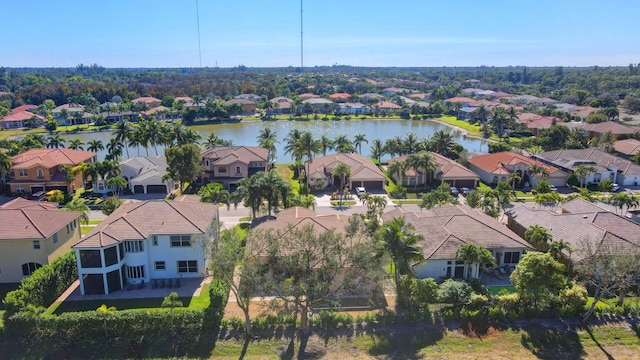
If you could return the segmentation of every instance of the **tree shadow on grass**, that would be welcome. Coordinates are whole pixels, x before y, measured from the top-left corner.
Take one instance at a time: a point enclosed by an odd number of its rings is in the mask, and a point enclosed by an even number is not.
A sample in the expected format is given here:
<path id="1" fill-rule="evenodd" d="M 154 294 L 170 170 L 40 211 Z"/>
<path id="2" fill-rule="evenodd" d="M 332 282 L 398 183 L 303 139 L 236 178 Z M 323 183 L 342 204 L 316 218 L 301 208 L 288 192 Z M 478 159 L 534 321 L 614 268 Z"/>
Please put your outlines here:
<path id="1" fill-rule="evenodd" d="M 614 359 L 614 357 L 606 351 L 606 350 L 595 337 L 592 331 L 591 326 L 586 326 L 585 329 L 589 335 L 592 340 L 598 347 L 608 359 Z M 633 325 L 637 327 L 636 323 Z"/>
<path id="2" fill-rule="evenodd" d="M 535 356 L 541 359 L 580 359 L 585 355 L 584 350 L 579 337 L 576 331 L 572 329 L 551 329 L 540 326 L 533 326 L 520 329 L 523 333 L 521 339 L 521 344 Z"/>
<path id="3" fill-rule="evenodd" d="M 376 356 L 386 356 L 390 359 L 418 359 L 423 357 L 419 354 L 420 350 L 426 347 L 436 345 L 438 341 L 443 339 L 446 328 L 442 327 L 429 327 L 429 328 L 413 331 L 394 330 L 390 329 L 371 333 L 371 337 L 373 344 L 368 350 L 369 355 Z"/>

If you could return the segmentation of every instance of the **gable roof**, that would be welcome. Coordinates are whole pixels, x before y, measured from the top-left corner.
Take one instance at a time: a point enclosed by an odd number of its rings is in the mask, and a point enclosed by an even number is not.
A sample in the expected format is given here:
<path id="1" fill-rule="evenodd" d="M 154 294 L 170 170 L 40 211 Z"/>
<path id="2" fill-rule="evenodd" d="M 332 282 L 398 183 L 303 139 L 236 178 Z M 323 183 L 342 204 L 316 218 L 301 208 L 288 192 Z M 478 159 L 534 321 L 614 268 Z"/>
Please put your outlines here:
<path id="1" fill-rule="evenodd" d="M 609 131 L 614 135 L 633 135 L 635 132 L 640 131 L 640 128 L 623 125 L 616 122 L 610 121 L 605 122 L 590 124 L 584 124 L 578 125 L 575 127 L 583 129 L 583 130 L 600 134 L 603 134 Z"/>
<path id="2" fill-rule="evenodd" d="M 379 108 L 384 109 L 401 109 L 401 106 L 389 101 L 381 101 L 377 104 Z"/>
<path id="3" fill-rule="evenodd" d="M 261 147 L 251 146 L 221 146 L 219 147 L 209 148 L 201 152 L 201 158 L 213 161 L 213 165 L 228 165 L 238 161 L 248 165 L 252 161 L 267 161 L 269 153 L 269 150 Z"/>
<path id="4" fill-rule="evenodd" d="M 640 140 L 635 139 L 631 138 L 632 139 L 619 140 L 614 143 L 614 148 L 616 152 L 627 155 L 628 156 L 632 156 L 636 154 L 640 151 Z"/>
<path id="5" fill-rule="evenodd" d="M 0 240 L 39 239 L 45 239 L 51 236 L 73 221 L 81 216 L 81 212 L 58 210 L 55 205 L 46 205 L 40 202 L 31 201 L 23 199 L 16 199 L 7 203 L 0 207 Z"/>
<path id="6" fill-rule="evenodd" d="M 438 176 L 443 180 L 450 179 L 470 178 L 477 179 L 479 176 L 474 172 L 453 160 L 434 152 L 428 152 L 434 159 L 437 165 L 438 171 L 442 173 Z M 410 155 L 405 155 L 388 160 L 389 165 L 390 164 L 395 161 L 405 161 Z M 415 176 L 417 172 L 413 169 L 407 169 L 404 173 L 408 176 Z"/>
<path id="7" fill-rule="evenodd" d="M 39 120 L 44 121 L 43 117 L 34 113 L 24 110 L 22 111 L 13 111 L 9 114 L 3 117 L 1 121 L 21 121 L 28 120 L 32 118 L 35 118 Z"/>
<path id="8" fill-rule="evenodd" d="M 47 168 L 52 168 L 56 166 L 67 165 L 76 165 L 82 162 L 88 161 L 96 156 L 96 153 L 63 148 L 58 148 L 48 149 L 39 148 L 35 149 L 32 149 L 14 156 L 12 157 L 13 169 L 25 169 L 30 168 L 36 165 L 41 165 Z"/>
<path id="9" fill-rule="evenodd" d="M 147 103 L 147 104 L 155 102 L 161 102 L 161 100 L 154 97 L 139 97 L 132 100 L 130 101 L 133 103 Z"/>
<path id="10" fill-rule="evenodd" d="M 424 212 L 410 212 L 400 207 L 394 209 L 382 215 L 383 221 L 388 221 L 396 217 L 404 217 L 405 221 L 413 225 L 416 233 L 423 236 L 423 240 L 418 243 L 421 248 L 426 259 L 454 259 L 459 246 L 469 243 L 489 249 L 534 249 L 526 241 L 495 219 L 485 214 L 476 211 L 464 205 L 445 205 L 447 206 L 436 207 Z"/>
<path id="11" fill-rule="evenodd" d="M 631 161 L 608 153 L 596 148 L 588 148 L 586 149 L 570 149 L 549 151 L 533 155 L 534 157 L 551 163 L 557 166 L 567 169 L 573 169 L 579 165 L 590 162 L 607 169 L 616 168 L 624 174 L 640 174 L 640 166 Z"/>
<path id="12" fill-rule="evenodd" d="M 471 157 L 469 163 L 491 174 L 510 174 L 511 172 L 505 165 L 515 165 L 519 163 L 523 163 L 529 166 L 533 164 L 539 165 L 547 169 L 550 174 L 565 173 L 557 168 L 543 163 L 543 162 L 512 152 L 506 151 L 508 152 L 502 152 L 490 154 Z"/>
<path id="13" fill-rule="evenodd" d="M 218 206 L 211 203 L 181 202 L 162 200 L 152 200 L 148 201 L 127 203 L 122 205 L 91 231 L 80 241 L 72 246 L 72 248 L 97 248 L 112 245 L 125 240 L 143 240 L 148 238 L 152 235 L 177 235 L 204 234 L 217 216 Z"/>
<path id="14" fill-rule="evenodd" d="M 309 165 L 310 176 L 315 175 L 315 178 L 324 177 L 331 174 L 333 170 L 338 164 L 342 163 L 348 166 L 351 170 L 350 180 L 384 180 L 387 178 L 384 174 L 371 160 L 372 159 L 353 153 L 339 153 L 337 154 L 329 155 L 313 159 Z"/>
<path id="15" fill-rule="evenodd" d="M 30 111 L 36 109 L 37 109 L 38 106 L 30 104 L 25 104 L 12 109 L 11 112 L 12 113 L 20 112 L 25 111 Z"/>
<path id="16" fill-rule="evenodd" d="M 121 162 L 119 167 L 123 168 L 128 167 L 138 174 L 130 179 L 131 180 L 141 181 L 155 176 L 162 178 L 167 171 L 167 164 L 165 155 L 155 157 L 139 156 L 130 158 Z"/>

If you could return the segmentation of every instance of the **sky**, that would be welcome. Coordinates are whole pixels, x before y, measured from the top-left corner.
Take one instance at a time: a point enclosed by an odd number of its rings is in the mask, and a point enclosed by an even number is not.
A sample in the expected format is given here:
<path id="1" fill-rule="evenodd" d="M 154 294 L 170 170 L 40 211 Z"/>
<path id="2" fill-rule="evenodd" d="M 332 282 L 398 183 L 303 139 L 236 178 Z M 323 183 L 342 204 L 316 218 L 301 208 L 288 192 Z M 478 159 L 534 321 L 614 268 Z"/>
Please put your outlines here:
<path id="1" fill-rule="evenodd" d="M 439 0 L 303 0 L 303 16 L 304 66 L 344 65 L 357 66 L 519 66 L 623 66 L 640 62 L 640 39 L 636 25 L 640 15 L 640 1 L 636 0 Z M 74 67 L 79 64 L 98 64 L 105 67 L 232 67 L 240 65 L 251 67 L 297 67 L 301 65 L 301 0 L 290 0 L 0 0 L 0 67 Z M 198 13 L 199 19 L 200 47 L 198 39 Z"/>

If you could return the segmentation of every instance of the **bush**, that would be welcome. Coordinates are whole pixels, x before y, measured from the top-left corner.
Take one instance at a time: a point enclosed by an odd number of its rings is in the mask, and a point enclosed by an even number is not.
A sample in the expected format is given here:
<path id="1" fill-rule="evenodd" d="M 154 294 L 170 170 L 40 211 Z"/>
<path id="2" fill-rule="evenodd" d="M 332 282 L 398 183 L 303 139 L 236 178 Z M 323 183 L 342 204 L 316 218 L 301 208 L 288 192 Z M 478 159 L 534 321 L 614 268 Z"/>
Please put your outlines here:
<path id="1" fill-rule="evenodd" d="M 78 277 L 75 253 L 72 251 L 60 257 L 53 262 L 38 269 L 29 277 L 22 280 L 19 289 L 8 293 L 3 302 L 5 306 L 6 311 L 4 315 L 5 319 L 12 315 L 25 309 L 29 303 L 37 306 L 49 307 Z"/>
<path id="2" fill-rule="evenodd" d="M 479 294 L 472 294 L 470 298 L 469 302 L 466 306 L 467 309 L 474 310 L 479 310 L 484 311 L 487 307 L 489 302 L 487 296 Z"/>
<path id="3" fill-rule="evenodd" d="M 470 300 L 472 292 L 472 288 L 465 282 L 456 281 L 452 279 L 446 279 L 439 287 L 439 297 L 441 302 L 449 303 L 453 304 L 457 306 L 467 304 Z"/>
<path id="4" fill-rule="evenodd" d="M 495 306 L 503 310 L 504 315 L 513 318 L 518 318 L 520 311 L 520 297 L 518 293 L 512 293 L 514 294 L 500 295 L 493 298 Z"/>
<path id="5" fill-rule="evenodd" d="M 398 199 L 406 199 L 407 197 L 407 188 L 401 185 L 397 185 L 391 189 L 389 194 L 391 198 Z"/>
<path id="6" fill-rule="evenodd" d="M 578 187 L 580 186 L 580 182 L 578 178 L 575 174 L 571 174 L 568 178 L 567 181 L 567 185 L 573 187 Z"/>
<path id="7" fill-rule="evenodd" d="M 410 290 L 411 296 L 411 301 L 416 307 L 421 309 L 428 308 L 428 303 L 434 303 L 438 301 L 438 285 L 433 278 L 416 279 L 414 278 L 411 284 Z"/>
<path id="8" fill-rule="evenodd" d="M 559 301 L 563 308 L 567 311 L 572 315 L 576 315 L 581 313 L 585 311 L 585 307 L 587 302 L 587 290 L 583 287 L 577 284 L 573 284 L 573 286 L 569 288 L 562 289 L 559 293 Z"/>

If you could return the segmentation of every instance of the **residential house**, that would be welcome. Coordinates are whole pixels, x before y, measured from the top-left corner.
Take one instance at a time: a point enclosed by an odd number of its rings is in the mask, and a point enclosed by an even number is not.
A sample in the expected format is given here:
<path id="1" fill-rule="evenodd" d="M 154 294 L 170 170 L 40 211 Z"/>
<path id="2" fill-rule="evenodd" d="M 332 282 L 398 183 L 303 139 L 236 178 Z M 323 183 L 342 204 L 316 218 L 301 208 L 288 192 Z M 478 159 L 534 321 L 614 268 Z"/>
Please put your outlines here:
<path id="1" fill-rule="evenodd" d="M 236 96 L 234 96 L 234 99 L 242 99 L 251 101 L 255 103 L 256 103 L 260 102 L 262 98 L 259 95 L 255 94 L 240 94 Z"/>
<path id="2" fill-rule="evenodd" d="M 351 189 L 357 187 L 364 186 L 368 191 L 383 190 L 385 185 L 386 177 L 382 171 L 373 163 L 371 159 L 354 153 L 340 153 L 321 157 L 317 157 L 310 162 L 306 162 L 305 165 L 309 172 L 308 181 L 309 186 L 319 189 L 331 188 L 340 189 L 343 187 L 341 183 L 343 179 L 339 176 L 334 176 L 333 171 L 338 164 L 344 164 L 350 168 L 351 174 L 345 178 L 345 184 Z"/>
<path id="3" fill-rule="evenodd" d="M 83 187 L 83 180 L 80 174 L 72 178 L 68 181 L 64 165 L 75 166 L 84 162 L 88 163 L 97 161 L 97 157 L 96 153 L 62 148 L 44 149 L 39 148 L 29 150 L 12 157 L 12 162 L 13 178 L 9 183 L 11 192 L 18 193 L 34 193 L 56 189 L 61 190 L 66 193 L 71 192 Z"/>
<path id="4" fill-rule="evenodd" d="M 166 194 L 171 192 L 177 188 L 178 184 L 170 180 L 163 180 L 167 171 L 167 164 L 165 155 L 155 157 L 151 156 L 144 156 L 132 157 L 120 163 L 121 175 L 127 182 L 127 186 L 133 193 L 140 194 L 157 193 Z M 100 184 L 98 186 L 98 192 L 102 192 Z M 102 190 L 109 190 L 103 184 Z"/>
<path id="5" fill-rule="evenodd" d="M 338 104 L 340 113 L 345 114 L 352 115 L 356 115 L 367 114 L 371 112 L 371 108 L 363 104 L 358 102 L 354 103 L 350 102 L 342 102 Z"/>
<path id="6" fill-rule="evenodd" d="M 549 173 L 549 177 L 546 178 L 551 184 L 560 187 L 566 186 L 566 182 L 569 175 L 568 173 L 538 160 L 533 159 L 514 152 L 500 152 L 491 154 L 470 157 L 469 162 L 469 168 L 480 176 L 480 179 L 487 184 L 495 185 L 502 181 L 508 181 L 510 174 L 515 173 L 519 174 L 522 179 L 519 186 L 526 185 L 528 182 L 531 187 L 535 187 L 539 180 L 544 177 L 540 174 L 531 174 L 528 168 L 532 165 L 539 165 L 545 168 Z"/>
<path id="7" fill-rule="evenodd" d="M 628 253 L 640 251 L 640 224 L 606 210 L 583 199 L 577 198 L 561 205 L 559 211 L 543 208 L 530 203 L 514 207 L 507 212 L 509 228 L 521 235 L 531 226 L 536 225 L 545 228 L 555 241 L 562 240 L 570 246 L 573 252 L 563 251 L 564 255 L 572 261 L 581 261 L 584 256 L 580 251 L 588 240 L 597 248 L 605 247 L 619 253 Z"/>
<path id="8" fill-rule="evenodd" d="M 537 114 L 531 113 L 523 113 L 518 115 L 517 125 L 518 124 L 522 126 L 531 131 L 534 136 L 537 136 L 539 129 L 545 128 L 549 128 L 553 124 L 555 119 L 549 116 L 542 116 Z"/>
<path id="9" fill-rule="evenodd" d="M 573 106 L 575 107 L 571 108 L 568 112 L 574 117 L 582 121 L 585 121 L 588 116 L 589 115 L 594 112 L 598 110 L 597 108 L 589 106 Z"/>
<path id="10" fill-rule="evenodd" d="M 268 168 L 269 150 L 264 148 L 253 146 L 220 146 L 201 151 L 201 163 L 204 168 L 203 178 L 210 182 L 218 182 L 223 184 L 226 189 L 231 191 L 235 189 L 238 181 L 244 178 L 248 178 L 258 172 L 266 172 Z"/>
<path id="11" fill-rule="evenodd" d="M 217 236 L 218 206 L 208 203 L 156 200 L 123 204 L 83 238 L 72 246 L 76 253 L 81 295 L 108 294 L 131 285 L 140 285 L 155 279 L 196 278 L 205 277 L 208 266 L 207 261 L 210 242 Z"/>
<path id="12" fill-rule="evenodd" d="M 409 90 L 407 89 L 395 87 L 389 87 L 382 90 L 382 93 L 387 96 L 391 96 L 397 93 L 402 93 L 409 92 Z"/>
<path id="13" fill-rule="evenodd" d="M 498 267 L 509 267 L 514 268 L 525 251 L 534 250 L 531 245 L 496 219 L 478 211 L 472 209 L 465 205 L 447 205 L 435 207 L 426 211 L 412 212 L 399 207 L 387 212 L 382 215 L 382 220 L 386 222 L 398 217 L 403 217 L 405 221 L 415 227 L 415 233 L 424 237 L 417 244 L 421 249 L 426 262 L 415 265 L 414 270 L 418 278 L 433 278 L 438 279 L 448 277 L 459 279 L 477 278 L 481 275 L 479 264 L 473 264 L 469 268 L 461 261 L 456 260 L 456 252 L 462 245 L 471 244 L 483 247 L 492 253 L 496 261 Z"/>
<path id="14" fill-rule="evenodd" d="M 272 109 L 268 110 L 266 115 L 269 116 L 275 115 L 290 114 L 295 114 L 296 112 L 295 106 L 293 100 L 286 97 L 281 96 L 268 100 L 273 104 Z"/>
<path id="15" fill-rule="evenodd" d="M 640 166 L 627 159 L 622 158 L 608 153 L 597 148 L 589 148 L 585 149 L 570 149 L 550 151 L 532 155 L 535 159 L 562 169 L 565 171 L 573 173 L 579 165 L 592 167 L 595 171 L 588 174 L 585 180 L 586 184 L 597 184 L 601 181 L 607 178 L 622 186 L 630 186 L 640 184 Z"/>
<path id="16" fill-rule="evenodd" d="M 402 107 L 392 102 L 388 101 L 381 101 L 376 105 L 374 105 L 374 111 L 377 112 L 383 112 L 381 111 L 388 112 L 395 112 L 401 109 Z"/>
<path id="17" fill-rule="evenodd" d="M 609 121 L 606 122 L 590 124 L 581 124 L 574 126 L 583 130 L 588 138 L 600 137 L 609 131 L 617 139 L 619 140 L 627 138 L 632 137 L 634 133 L 640 131 L 640 128 L 623 125 L 617 122 Z"/>
<path id="18" fill-rule="evenodd" d="M 385 100 L 385 96 L 381 95 L 382 94 L 370 93 L 361 94 L 358 98 L 360 102 L 366 103 L 373 102 L 377 102 Z"/>
<path id="19" fill-rule="evenodd" d="M 39 127 L 44 125 L 45 119 L 41 116 L 37 114 L 33 113 L 29 111 L 24 110 L 22 111 L 13 111 L 9 114 L 5 116 L 0 119 L 0 125 L 3 129 L 7 129 L 26 128 L 24 127 L 32 128 Z"/>
<path id="20" fill-rule="evenodd" d="M 238 104 L 241 108 L 241 114 L 244 115 L 252 115 L 256 113 L 257 107 L 255 102 L 253 101 L 241 98 L 236 98 L 238 99 L 234 99 L 226 101 L 225 104 L 228 105 Z"/>
<path id="21" fill-rule="evenodd" d="M 640 150 L 640 140 L 635 139 L 631 138 L 632 139 L 619 140 L 614 143 L 614 149 L 617 154 L 623 157 L 629 158 L 635 156 Z"/>
<path id="22" fill-rule="evenodd" d="M 57 210 L 57 203 L 31 201 L 20 198 L 16 198 L 0 207 L 0 270 L 0 283 L 16 283 L 30 275 L 37 269 L 52 262 L 69 251 L 71 245 L 81 238 L 80 225 L 80 212 Z"/>
<path id="23" fill-rule="evenodd" d="M 153 117 L 157 120 L 163 121 L 164 120 L 174 120 L 178 118 L 177 113 L 175 113 L 170 109 L 164 106 L 160 105 L 141 112 L 140 113 L 141 116 L 146 119 L 149 119 Z"/>
<path id="24" fill-rule="evenodd" d="M 330 100 L 322 98 L 310 98 L 301 102 L 303 105 L 308 104 L 310 105 L 314 112 L 317 112 L 326 114 L 330 114 L 334 112 L 334 110 L 338 109 L 338 105 Z"/>
<path id="25" fill-rule="evenodd" d="M 495 94 L 495 91 L 490 90 L 486 90 L 478 88 L 466 88 L 461 90 L 462 93 L 468 96 L 488 97 L 489 96 Z"/>
<path id="26" fill-rule="evenodd" d="M 304 93 L 299 95 L 298 94 L 298 98 L 304 101 L 305 100 L 317 98 L 320 98 L 320 96 L 312 93 Z"/>
<path id="27" fill-rule="evenodd" d="M 408 187 L 423 185 L 428 182 L 430 177 L 439 182 L 445 182 L 452 186 L 461 187 L 475 188 L 480 176 L 453 160 L 431 151 L 429 154 L 432 156 L 436 165 L 436 169 L 434 173 L 428 176 L 428 174 L 411 168 L 406 169 L 404 174 L 390 174 L 396 182 Z M 388 163 L 391 164 L 396 161 L 405 161 L 410 156 L 406 155 L 405 156 L 397 157 L 389 160 Z"/>
<path id="28" fill-rule="evenodd" d="M 550 98 L 541 98 L 531 95 L 519 95 L 510 97 L 510 103 L 518 105 L 528 106 L 526 105 L 544 107 L 548 105 L 552 105 L 560 102 Z"/>
<path id="29" fill-rule="evenodd" d="M 180 96 L 174 98 L 174 104 L 179 103 L 177 102 L 189 103 L 193 102 L 193 99 L 191 97 L 187 96 Z"/>
<path id="30" fill-rule="evenodd" d="M 460 104 L 462 108 L 469 107 L 475 107 L 476 100 L 472 99 L 468 97 L 452 97 L 454 98 L 449 98 L 445 100 L 444 101 L 446 105 L 447 103 L 451 105 L 458 103 L 460 103 Z"/>
<path id="31" fill-rule="evenodd" d="M 52 115 L 53 119 L 57 121 L 59 125 L 65 126 L 90 123 L 92 119 L 92 115 L 85 112 L 85 108 L 83 105 L 75 104 L 64 104 L 57 107 L 52 110 Z"/>
<path id="32" fill-rule="evenodd" d="M 154 97 L 139 97 L 132 100 L 131 99 L 131 103 L 138 106 L 147 108 L 148 109 L 160 106 L 162 101 L 161 100 Z"/>
<path id="33" fill-rule="evenodd" d="M 38 106 L 31 104 L 24 104 L 26 105 L 21 105 L 11 110 L 11 113 L 26 111 L 33 113 L 34 113 Z"/>

